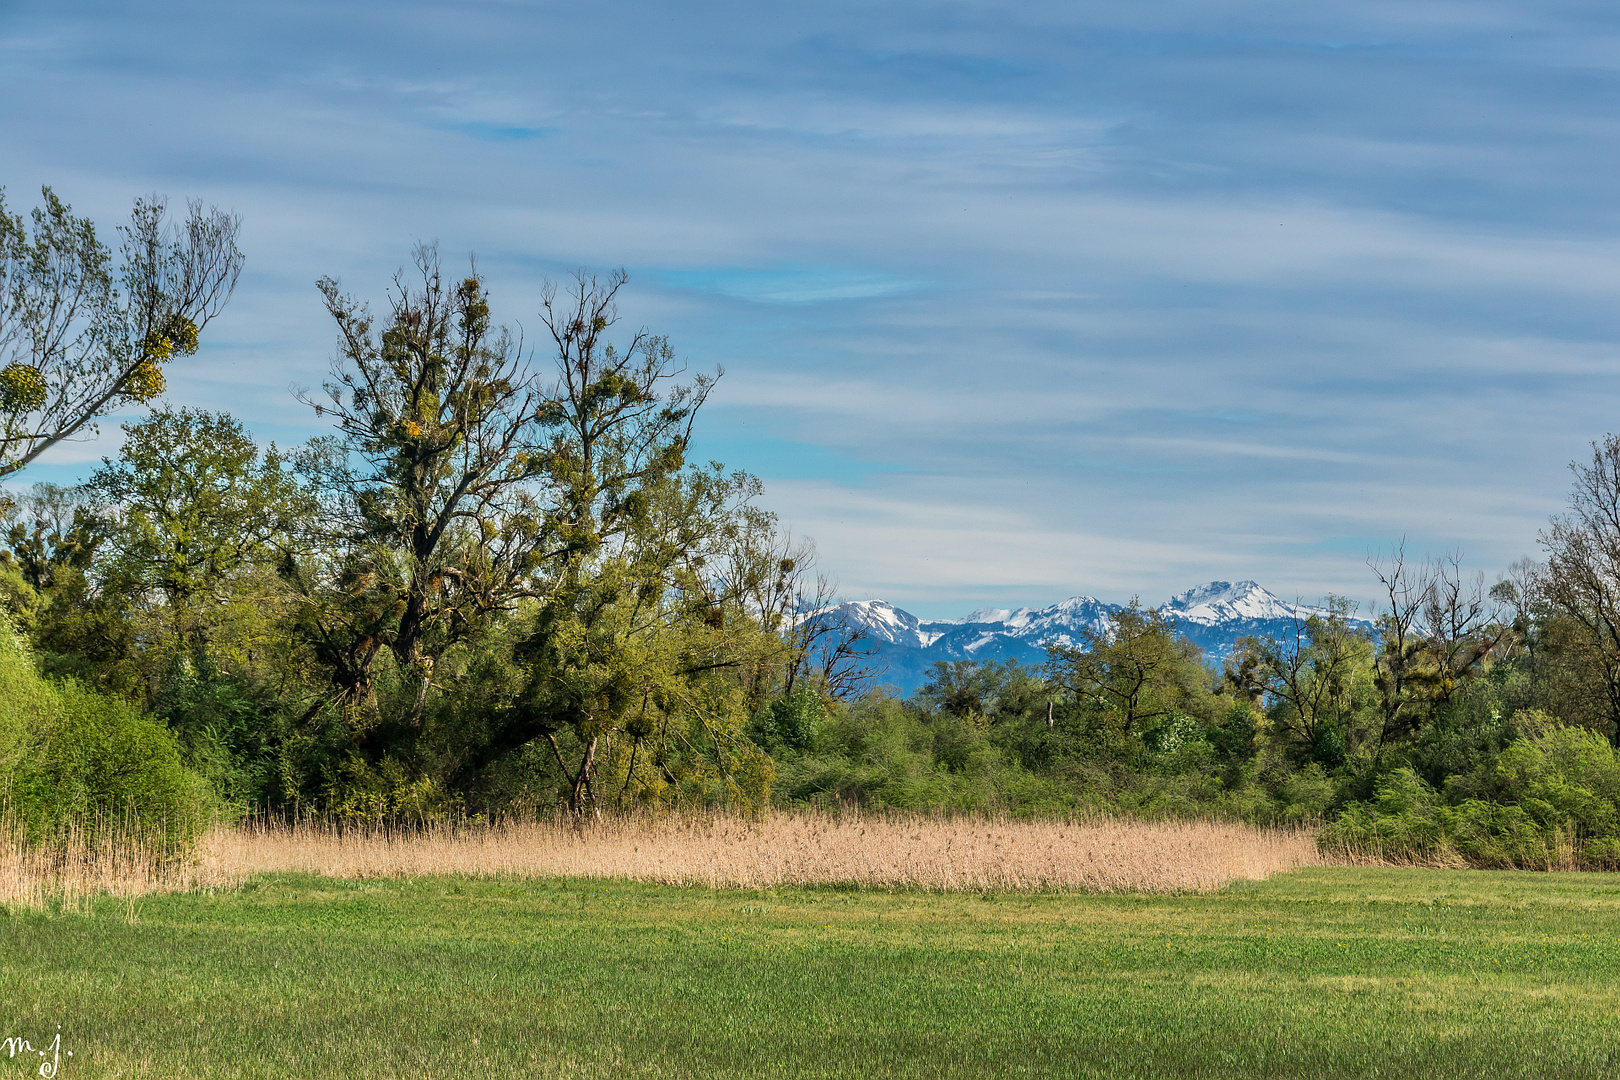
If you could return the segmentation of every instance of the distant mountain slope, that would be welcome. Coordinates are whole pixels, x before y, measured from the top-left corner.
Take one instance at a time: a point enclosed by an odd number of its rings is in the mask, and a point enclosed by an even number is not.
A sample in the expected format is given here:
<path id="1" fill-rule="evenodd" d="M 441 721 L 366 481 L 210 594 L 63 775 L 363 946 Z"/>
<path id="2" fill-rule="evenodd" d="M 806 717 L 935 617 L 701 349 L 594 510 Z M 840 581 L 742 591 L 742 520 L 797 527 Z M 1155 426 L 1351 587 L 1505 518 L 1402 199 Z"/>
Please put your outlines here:
<path id="1" fill-rule="evenodd" d="M 870 664 L 879 674 L 877 679 L 907 693 L 923 685 L 934 662 L 945 660 L 1016 660 L 1029 666 L 1046 662 L 1045 644 L 1078 645 L 1081 630 L 1101 630 L 1109 614 L 1121 608 L 1087 596 L 1076 596 L 1041 609 L 979 609 L 960 621 L 923 621 L 883 600 L 848 602 L 837 609 L 843 618 L 866 629 L 873 652 Z M 1216 581 L 1187 590 L 1158 607 L 1176 619 L 1180 634 L 1202 647 L 1210 660 L 1218 661 L 1229 653 L 1237 640 L 1248 635 L 1277 634 L 1291 628 L 1296 608 L 1251 580 L 1234 583 Z M 1308 614 L 1321 609 L 1303 606 L 1300 613 Z"/>

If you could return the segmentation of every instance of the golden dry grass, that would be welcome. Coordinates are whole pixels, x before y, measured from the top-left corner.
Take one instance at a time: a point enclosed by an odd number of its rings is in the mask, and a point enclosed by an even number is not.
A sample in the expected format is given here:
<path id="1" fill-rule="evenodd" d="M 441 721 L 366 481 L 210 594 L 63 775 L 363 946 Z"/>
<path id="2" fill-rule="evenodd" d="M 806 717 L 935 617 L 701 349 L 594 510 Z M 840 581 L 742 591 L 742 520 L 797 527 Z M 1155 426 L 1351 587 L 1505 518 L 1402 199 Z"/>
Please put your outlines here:
<path id="1" fill-rule="evenodd" d="M 130 898 L 154 892 L 184 890 L 201 884 L 202 865 L 196 860 L 167 859 L 155 854 L 160 845 L 131 824 L 108 826 L 103 823 L 72 827 L 48 846 L 22 842 L 20 829 L 8 818 L 0 817 L 0 907 L 12 905 L 38 909 L 50 905 L 66 910 L 87 910 L 92 899 L 105 895 Z"/>
<path id="2" fill-rule="evenodd" d="M 725 817 L 604 820 L 579 826 L 563 821 L 476 825 L 431 825 L 417 829 L 341 828 L 315 822 L 212 829 L 190 861 L 166 864 L 142 856 L 140 846 L 123 837 L 91 845 L 82 838 L 51 855 L 0 841 L 0 902 L 39 906 L 52 899 L 72 905 L 100 892 L 124 897 L 162 890 L 228 887 L 261 872 L 306 872 L 344 878 L 382 878 L 456 874 L 519 878 L 592 877 L 714 887 L 753 888 L 836 884 L 941 890 L 1202 891 L 1320 861 L 1313 834 L 1214 822 L 1149 823 L 1107 819 L 1086 822 L 880 818 L 787 814 L 751 821 Z"/>

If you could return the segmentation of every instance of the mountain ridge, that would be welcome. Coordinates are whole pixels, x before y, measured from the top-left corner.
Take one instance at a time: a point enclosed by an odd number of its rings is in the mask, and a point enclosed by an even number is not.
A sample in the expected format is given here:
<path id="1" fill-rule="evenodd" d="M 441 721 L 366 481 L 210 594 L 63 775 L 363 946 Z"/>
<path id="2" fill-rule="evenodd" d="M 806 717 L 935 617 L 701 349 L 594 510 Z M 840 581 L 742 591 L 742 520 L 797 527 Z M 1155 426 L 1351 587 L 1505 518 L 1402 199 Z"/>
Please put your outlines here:
<path id="1" fill-rule="evenodd" d="M 884 600 L 849 601 L 832 609 L 838 618 L 865 631 L 871 644 L 870 664 L 880 684 L 886 683 L 908 693 L 924 684 L 932 664 L 944 660 L 1017 660 L 1025 665 L 1045 662 L 1047 642 L 1071 647 L 1082 643 L 1082 631 L 1103 632 L 1111 614 L 1126 607 L 1081 594 L 1041 608 L 979 608 L 960 620 L 923 620 Z M 1156 609 L 1176 619 L 1178 633 L 1200 646 L 1211 660 L 1222 659 L 1243 636 L 1279 633 L 1292 627 L 1296 616 L 1324 613 L 1324 608 L 1286 602 L 1250 579 L 1238 582 L 1212 581 L 1177 594 Z M 1370 619 L 1351 617 L 1353 622 L 1371 625 Z"/>

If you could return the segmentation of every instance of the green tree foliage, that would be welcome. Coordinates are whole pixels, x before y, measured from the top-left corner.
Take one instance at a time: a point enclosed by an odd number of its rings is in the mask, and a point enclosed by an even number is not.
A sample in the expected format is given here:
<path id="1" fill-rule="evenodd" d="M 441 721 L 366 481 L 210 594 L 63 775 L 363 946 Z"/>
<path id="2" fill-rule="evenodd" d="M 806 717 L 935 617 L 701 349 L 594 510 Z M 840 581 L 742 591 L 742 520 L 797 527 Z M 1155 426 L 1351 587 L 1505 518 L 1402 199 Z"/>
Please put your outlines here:
<path id="1" fill-rule="evenodd" d="M 199 833 L 209 811 L 208 791 L 202 779 L 183 765 L 179 746 L 167 727 L 128 703 L 103 697 L 72 681 L 50 682 L 37 673 L 27 649 L 5 618 L 0 617 L 0 800 L 21 827 L 37 838 L 76 822 L 116 822 L 129 816 L 149 829 L 159 829 L 169 842 L 182 846 Z"/>
<path id="2" fill-rule="evenodd" d="M 97 557 L 107 538 L 109 523 L 87 488 L 37 483 L 11 505 L 13 517 L 0 552 L 0 585 L 5 585 L 6 603 L 13 623 L 30 637 L 40 664 L 48 674 L 71 675 L 112 695 L 139 700 L 146 696 L 143 678 L 136 656 L 136 631 L 128 618 L 123 596 L 99 586 Z"/>
<path id="3" fill-rule="evenodd" d="M 569 807 L 578 814 L 603 803 L 593 780 L 606 750 L 622 773 L 618 794 L 654 801 L 691 787 L 713 787 L 727 803 L 754 807 L 764 799 L 772 773 L 768 761 L 743 733 L 752 711 L 745 675 L 781 645 L 770 629 L 771 608 L 761 611 L 759 582 L 747 575 L 729 580 L 720 571 L 738 566 L 749 542 L 771 521 L 753 508 L 759 482 L 743 474 L 684 467 L 692 425 L 713 381 L 701 374 L 685 384 L 668 341 L 641 330 L 619 345 L 605 336 L 617 321 L 616 297 L 626 278 L 618 273 L 603 281 L 579 276 L 565 293 L 547 289 L 542 316 L 555 349 L 557 379 L 540 411 L 548 436 L 541 455 L 551 486 L 542 534 L 547 540 L 548 589 L 516 654 L 529 673 L 524 690 L 475 761 L 543 739 L 567 783 Z"/>
<path id="4" fill-rule="evenodd" d="M 234 417 L 200 411 L 163 409 L 136 423 L 123 425 L 127 437 L 116 461 L 106 459 L 87 485 L 111 510 L 101 568 L 107 586 L 135 602 L 151 596 L 159 601 L 174 647 L 189 650 L 205 645 L 211 613 L 226 605 L 247 569 L 273 565 L 293 555 L 292 540 L 313 510 L 313 501 L 273 445 L 263 454 Z"/>
<path id="5" fill-rule="evenodd" d="M 89 219 L 76 216 L 47 186 L 28 226 L 0 202 L 0 477 L 16 473 L 54 444 L 73 436 L 109 410 L 127 402 L 148 402 L 165 389 L 163 366 L 177 356 L 195 353 L 200 333 L 228 302 L 240 272 L 243 257 L 236 246 L 239 219 L 193 201 L 178 228 L 169 222 L 163 198 L 137 199 L 129 224 L 123 227 L 122 259 L 117 269 Z"/>
<path id="6" fill-rule="evenodd" d="M 1344 763 L 1347 735 L 1354 730 L 1357 711 L 1367 704 L 1369 681 L 1367 676 L 1373 653 L 1370 641 L 1348 622 L 1354 610 L 1350 600 L 1330 596 L 1325 611 L 1307 613 L 1297 605 L 1291 628 L 1283 634 L 1243 639 L 1234 651 L 1228 677 L 1234 688 L 1248 700 L 1263 702 L 1273 727 L 1295 740 L 1322 764 L 1332 766 Z"/>
<path id="7" fill-rule="evenodd" d="M 931 668 L 929 681 L 917 692 L 919 701 L 929 707 L 941 710 L 966 721 L 988 726 L 988 716 L 994 712 L 996 695 L 1003 683 L 999 666 L 966 660 L 938 661 Z"/>
<path id="8" fill-rule="evenodd" d="M 1197 647 L 1175 633 L 1174 621 L 1155 609 L 1142 609 L 1135 598 L 1130 605 L 1108 615 L 1108 625 L 1099 631 L 1082 631 L 1079 646 L 1049 645 L 1049 671 L 1080 702 L 1090 706 L 1113 734 L 1124 740 L 1141 739 L 1150 723 L 1192 710 L 1200 693 L 1207 692 L 1207 679 Z"/>
<path id="9" fill-rule="evenodd" d="M 59 569 L 86 571 L 104 537 L 104 524 L 89 506 L 84 489 L 37 482 L 21 501 L 13 501 L 12 518 L 6 538 L 6 550 L 0 553 L 0 563 L 15 567 L 21 579 L 36 591 L 48 590 L 56 584 Z"/>

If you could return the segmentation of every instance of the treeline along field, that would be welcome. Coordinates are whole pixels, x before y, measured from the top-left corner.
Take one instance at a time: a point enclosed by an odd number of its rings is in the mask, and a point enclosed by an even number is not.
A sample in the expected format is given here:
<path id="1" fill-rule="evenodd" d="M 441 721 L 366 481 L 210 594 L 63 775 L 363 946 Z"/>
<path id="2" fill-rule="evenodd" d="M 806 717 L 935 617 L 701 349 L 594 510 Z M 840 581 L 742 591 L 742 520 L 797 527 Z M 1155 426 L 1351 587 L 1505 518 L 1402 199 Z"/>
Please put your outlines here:
<path id="1" fill-rule="evenodd" d="M 688 460 L 692 435 L 717 375 L 689 373 L 666 338 L 620 321 L 621 272 L 538 288 L 538 350 L 501 327 L 477 270 L 448 274 L 433 248 L 419 247 L 374 308 L 324 277 L 317 284 L 337 347 L 327 384 L 299 396 L 332 432 L 298 448 L 258 447 L 241 419 L 155 406 L 81 487 L 10 486 L 0 553 L 0 780 L 11 821 L 31 840 L 130 814 L 181 848 L 207 823 L 263 812 L 363 824 L 722 811 L 748 816 L 772 807 L 1071 818 L 1115 814 L 1320 827 L 1323 847 L 1346 858 L 1528 868 L 1610 868 L 1620 861 L 1620 438 L 1608 436 L 1577 469 L 1570 508 L 1542 534 L 1542 562 L 1523 561 L 1490 587 L 1455 559 L 1420 561 L 1394 546 L 1369 563 L 1381 599 L 1370 631 L 1338 597 L 1276 637 L 1249 639 L 1217 669 L 1160 612 L 1132 606 L 1043 666 L 943 663 L 915 696 L 886 694 L 806 545 L 785 535 L 749 474 Z M 1 213 L 0 260 L 9 300 L 0 310 L 0 475 L 8 476 L 115 405 L 158 400 L 164 365 L 197 351 L 202 330 L 228 299 L 241 264 L 234 219 L 194 207 L 183 229 L 166 232 L 161 203 L 137 203 L 119 278 L 93 227 L 50 194 L 31 226 Z M 94 305 L 45 303 L 73 281 Z"/>

